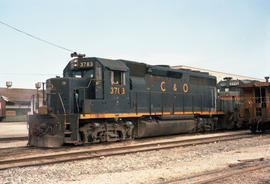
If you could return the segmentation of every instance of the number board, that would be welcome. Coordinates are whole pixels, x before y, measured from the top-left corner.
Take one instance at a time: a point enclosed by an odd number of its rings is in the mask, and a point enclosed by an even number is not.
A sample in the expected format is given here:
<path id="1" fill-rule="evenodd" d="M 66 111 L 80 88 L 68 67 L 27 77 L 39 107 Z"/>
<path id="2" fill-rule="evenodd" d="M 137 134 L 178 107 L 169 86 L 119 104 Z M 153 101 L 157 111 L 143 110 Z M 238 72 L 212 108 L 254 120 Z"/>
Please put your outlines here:
<path id="1" fill-rule="evenodd" d="M 111 94 L 120 95 L 124 95 L 125 93 L 125 88 L 113 87 L 111 87 L 110 95 Z"/>
<path id="2" fill-rule="evenodd" d="M 91 61 L 80 61 L 79 64 L 79 68 L 90 68 L 94 66 L 93 62 Z"/>
<path id="3" fill-rule="evenodd" d="M 231 86 L 235 86 L 239 85 L 239 81 L 230 81 L 229 85 Z"/>

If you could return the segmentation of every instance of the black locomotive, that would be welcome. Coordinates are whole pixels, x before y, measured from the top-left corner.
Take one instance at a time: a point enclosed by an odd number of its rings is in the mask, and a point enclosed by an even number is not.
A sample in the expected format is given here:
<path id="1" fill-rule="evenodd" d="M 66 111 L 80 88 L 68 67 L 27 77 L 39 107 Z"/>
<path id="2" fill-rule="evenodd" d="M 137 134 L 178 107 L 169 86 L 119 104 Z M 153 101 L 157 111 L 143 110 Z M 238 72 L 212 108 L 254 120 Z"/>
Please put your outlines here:
<path id="1" fill-rule="evenodd" d="M 153 136 L 202 131 L 210 131 L 222 126 L 218 122 L 218 117 L 224 113 L 217 111 L 217 102 L 216 77 L 211 76 L 207 73 L 182 69 L 173 69 L 165 65 L 146 65 L 148 64 L 122 60 L 114 60 L 92 57 L 87 58 L 79 57 L 70 61 L 63 71 L 63 78 L 54 78 L 46 80 L 46 106 L 39 107 L 39 113 L 29 116 L 29 145 L 41 147 L 57 147 L 67 143 L 79 144 L 116 141 Z"/>

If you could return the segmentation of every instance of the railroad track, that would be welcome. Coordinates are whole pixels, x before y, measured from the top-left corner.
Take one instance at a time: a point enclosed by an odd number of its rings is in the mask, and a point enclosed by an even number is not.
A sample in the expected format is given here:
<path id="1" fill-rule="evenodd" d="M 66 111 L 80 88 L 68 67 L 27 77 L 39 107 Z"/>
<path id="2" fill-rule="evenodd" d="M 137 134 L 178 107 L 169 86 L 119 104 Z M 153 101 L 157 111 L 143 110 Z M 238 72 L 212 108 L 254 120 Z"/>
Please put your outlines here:
<path id="1" fill-rule="evenodd" d="M 269 169 L 270 165 L 270 159 L 260 158 L 256 159 L 244 160 L 239 160 L 240 163 L 234 164 L 230 164 L 229 167 L 222 169 L 209 171 L 193 175 L 166 181 L 165 182 L 157 183 L 158 184 L 173 184 L 177 183 L 177 184 L 181 183 L 190 184 L 209 184 L 213 183 L 213 184 L 217 182 L 225 179 L 230 177 L 234 175 L 239 175 L 257 170 L 263 169 L 268 167 Z"/>
<path id="2" fill-rule="evenodd" d="M 167 149 L 179 147 L 193 146 L 195 145 L 206 144 L 223 141 L 229 141 L 238 139 L 249 138 L 256 136 L 246 132 L 242 132 L 238 134 L 211 137 L 203 138 L 198 138 L 186 140 L 168 141 L 164 141 L 160 140 L 159 142 L 151 143 L 147 143 L 145 142 L 132 145 L 117 146 L 113 147 L 110 144 L 110 148 L 95 148 L 93 145 L 89 146 L 81 147 L 80 150 L 68 149 L 58 151 L 53 153 L 45 154 L 41 154 L 43 149 L 42 148 L 39 154 L 29 156 L 29 153 L 27 156 L 23 156 L 10 159 L 0 159 L 0 170 L 3 170 L 12 168 L 33 166 L 37 166 L 65 162 L 78 160 L 98 158 L 101 157 L 119 155 L 132 153 L 149 151 L 156 150 Z"/>

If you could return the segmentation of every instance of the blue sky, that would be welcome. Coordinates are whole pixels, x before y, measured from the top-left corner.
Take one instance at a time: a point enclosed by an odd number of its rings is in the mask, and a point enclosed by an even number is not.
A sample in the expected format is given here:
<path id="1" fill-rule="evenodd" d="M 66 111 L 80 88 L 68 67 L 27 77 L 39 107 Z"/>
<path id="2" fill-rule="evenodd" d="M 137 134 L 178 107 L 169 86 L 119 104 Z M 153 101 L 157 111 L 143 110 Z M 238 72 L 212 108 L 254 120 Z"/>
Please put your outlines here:
<path id="1" fill-rule="evenodd" d="M 254 77 L 261 78 L 270 74 L 270 1 L 266 0 L 132 0 L 96 0 L 57 1 L 49 0 L 44 1 L 30 0 L 26 1 L 12 0 L 1 0 L 0 5 L 0 20 L 29 33 L 67 48 L 91 56 L 115 59 L 126 59 L 153 64 L 187 65 Z M 34 88 L 34 82 L 44 81 L 48 78 L 63 74 L 62 70 L 70 59 L 70 53 L 33 39 L 12 30 L 0 24 L 0 51 L 1 55 L 0 80 L 0 87 L 5 87 L 5 81 L 13 81 L 13 87 L 26 88 Z"/>

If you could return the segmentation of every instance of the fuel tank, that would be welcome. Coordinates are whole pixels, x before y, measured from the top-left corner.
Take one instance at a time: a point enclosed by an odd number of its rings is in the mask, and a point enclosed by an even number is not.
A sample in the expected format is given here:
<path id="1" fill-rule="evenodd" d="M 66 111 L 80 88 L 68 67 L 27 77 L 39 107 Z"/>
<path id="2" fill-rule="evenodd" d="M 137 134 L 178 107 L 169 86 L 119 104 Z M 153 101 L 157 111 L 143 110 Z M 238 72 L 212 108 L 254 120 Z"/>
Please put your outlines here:
<path id="1" fill-rule="evenodd" d="M 178 120 L 158 120 L 146 121 L 142 120 L 138 122 L 137 135 L 136 137 L 140 138 L 147 137 L 151 137 L 165 135 L 171 135 L 175 134 L 184 133 L 194 132 L 196 128 L 196 120 L 194 119 L 182 119 Z"/>

